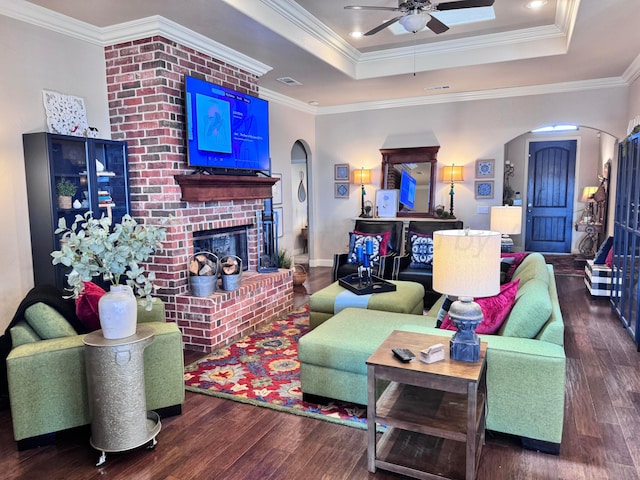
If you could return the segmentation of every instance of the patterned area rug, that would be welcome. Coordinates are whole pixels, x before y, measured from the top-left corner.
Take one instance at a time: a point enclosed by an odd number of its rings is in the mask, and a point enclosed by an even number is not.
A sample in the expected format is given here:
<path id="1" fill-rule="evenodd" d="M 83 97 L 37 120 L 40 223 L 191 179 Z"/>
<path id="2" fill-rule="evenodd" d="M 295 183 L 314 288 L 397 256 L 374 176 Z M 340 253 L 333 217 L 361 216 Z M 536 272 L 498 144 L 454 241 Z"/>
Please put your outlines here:
<path id="1" fill-rule="evenodd" d="M 252 334 L 227 347 L 219 349 L 185 368 L 185 386 L 188 391 L 214 396 L 350 426 L 362 429 L 366 429 L 366 409 L 361 406 L 337 401 L 322 405 L 302 401 L 302 394 L 300 384 L 300 366 L 297 355 L 298 339 L 308 331 L 309 325 L 308 305 L 261 328 Z"/>

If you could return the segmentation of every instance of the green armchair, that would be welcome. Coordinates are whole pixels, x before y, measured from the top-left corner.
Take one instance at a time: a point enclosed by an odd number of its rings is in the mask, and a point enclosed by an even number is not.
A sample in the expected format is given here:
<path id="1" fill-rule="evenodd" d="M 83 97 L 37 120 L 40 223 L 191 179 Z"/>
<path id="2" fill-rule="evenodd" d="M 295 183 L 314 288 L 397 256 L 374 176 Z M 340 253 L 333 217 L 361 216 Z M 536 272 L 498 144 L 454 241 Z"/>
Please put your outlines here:
<path id="1" fill-rule="evenodd" d="M 64 325 L 64 318 L 59 316 L 53 321 L 46 316 L 52 312 L 41 304 L 35 304 L 24 314 L 29 321 L 20 321 L 10 328 L 13 345 L 6 359 L 8 388 L 14 434 L 20 450 L 49 443 L 58 431 L 90 424 L 91 416 L 86 377 L 83 336 L 76 334 L 70 324 Z M 166 322 L 164 304 L 156 298 L 152 310 L 148 311 L 139 306 L 138 323 L 144 323 L 154 329 L 154 342 L 144 351 L 145 390 L 148 410 L 154 410 L 162 415 L 179 414 L 184 400 L 182 335 L 176 324 Z"/>

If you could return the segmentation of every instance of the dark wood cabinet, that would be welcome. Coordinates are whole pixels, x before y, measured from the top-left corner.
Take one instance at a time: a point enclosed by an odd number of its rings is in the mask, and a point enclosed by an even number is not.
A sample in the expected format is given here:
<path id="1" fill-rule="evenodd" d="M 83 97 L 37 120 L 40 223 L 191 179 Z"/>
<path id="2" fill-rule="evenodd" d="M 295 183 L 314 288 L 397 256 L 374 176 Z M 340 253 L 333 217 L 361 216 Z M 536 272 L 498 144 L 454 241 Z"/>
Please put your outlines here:
<path id="1" fill-rule="evenodd" d="M 638 309 L 638 284 L 640 273 L 640 133 L 622 141 L 619 145 L 619 150 L 615 212 L 613 252 L 612 290 L 611 299 L 613 307 L 625 327 L 633 337 L 638 349 L 640 350 L 640 319 Z"/>
<path id="2" fill-rule="evenodd" d="M 61 266 L 52 266 L 50 253 L 59 248 L 59 236 L 54 234 L 60 218 L 65 218 L 68 226 L 72 224 L 76 216 L 91 211 L 94 217 L 109 216 L 115 224 L 120 222 L 123 216 L 130 212 L 126 142 L 43 133 L 23 134 L 23 139 L 33 265 L 35 285 L 52 284 L 62 288 L 66 286 L 65 271 Z M 70 200 L 59 202 L 57 187 L 62 181 L 74 191 Z"/>

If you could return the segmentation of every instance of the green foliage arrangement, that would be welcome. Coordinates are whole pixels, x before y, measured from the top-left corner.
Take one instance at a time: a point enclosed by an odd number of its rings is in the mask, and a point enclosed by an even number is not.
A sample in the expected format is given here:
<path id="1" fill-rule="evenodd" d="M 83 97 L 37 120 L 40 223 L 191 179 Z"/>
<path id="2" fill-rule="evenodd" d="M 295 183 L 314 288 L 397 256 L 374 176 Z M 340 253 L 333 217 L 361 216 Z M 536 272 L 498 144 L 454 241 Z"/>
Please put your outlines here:
<path id="1" fill-rule="evenodd" d="M 287 250 L 283 248 L 282 248 L 278 250 L 278 267 L 281 268 L 287 269 L 291 268 L 291 262 L 292 264 L 291 258 L 288 254 Z"/>
<path id="2" fill-rule="evenodd" d="M 56 184 L 56 192 L 58 196 L 62 196 L 71 197 L 76 193 L 78 187 L 74 183 L 64 178 Z"/>
<path id="3" fill-rule="evenodd" d="M 138 224 L 131 216 L 125 215 L 120 223 L 112 226 L 112 220 L 107 217 L 96 219 L 92 217 L 92 212 L 87 212 L 83 215 L 77 215 L 71 227 L 67 227 L 65 218 L 60 218 L 55 234 L 61 234 L 61 249 L 51 253 L 53 265 L 61 264 L 73 268 L 68 277 L 68 283 L 72 290 L 74 299 L 83 291 L 83 282 L 87 282 L 98 276 L 116 286 L 123 280 L 129 285 L 137 296 L 142 298 L 146 307 L 150 310 L 153 298 L 152 294 L 157 287 L 153 283 L 155 276 L 154 272 L 146 273 L 140 263 L 148 260 L 151 255 L 161 248 L 166 236 L 166 220 L 159 226 Z"/>

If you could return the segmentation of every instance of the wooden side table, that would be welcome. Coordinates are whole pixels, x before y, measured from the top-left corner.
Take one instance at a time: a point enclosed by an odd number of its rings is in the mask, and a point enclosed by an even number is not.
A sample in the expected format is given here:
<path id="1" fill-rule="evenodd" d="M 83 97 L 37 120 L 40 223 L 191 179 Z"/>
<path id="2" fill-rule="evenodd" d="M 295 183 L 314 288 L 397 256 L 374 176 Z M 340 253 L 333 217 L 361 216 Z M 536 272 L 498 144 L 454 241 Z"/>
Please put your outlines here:
<path id="1" fill-rule="evenodd" d="M 368 470 L 373 473 L 378 468 L 421 479 L 464 478 L 471 480 L 475 478 L 484 440 L 486 415 L 486 342 L 481 343 L 480 360 L 476 363 L 471 363 L 451 360 L 449 356 L 449 337 L 444 337 L 406 332 L 395 330 L 368 359 Z M 445 344 L 445 360 L 430 364 L 419 362 L 419 351 L 437 343 Z M 405 365 L 394 357 L 391 350 L 396 347 L 407 348 L 416 353 L 416 359 Z M 376 402 L 376 386 L 378 379 L 391 382 Z M 377 424 L 386 425 L 386 430 L 381 439 L 377 441 Z"/>
<path id="2" fill-rule="evenodd" d="M 139 325 L 134 335 L 121 339 L 114 340 L 104 339 L 101 329 L 84 336 L 86 369 L 92 417 L 90 442 L 93 448 L 102 452 L 96 466 L 102 465 L 106 460 L 106 453 L 125 451 L 148 444 L 151 449 L 156 445 L 156 437 L 162 427 L 159 417 L 155 412 L 147 412 L 146 403 L 143 354 L 145 348 L 154 341 L 154 330 L 148 326 Z"/>

